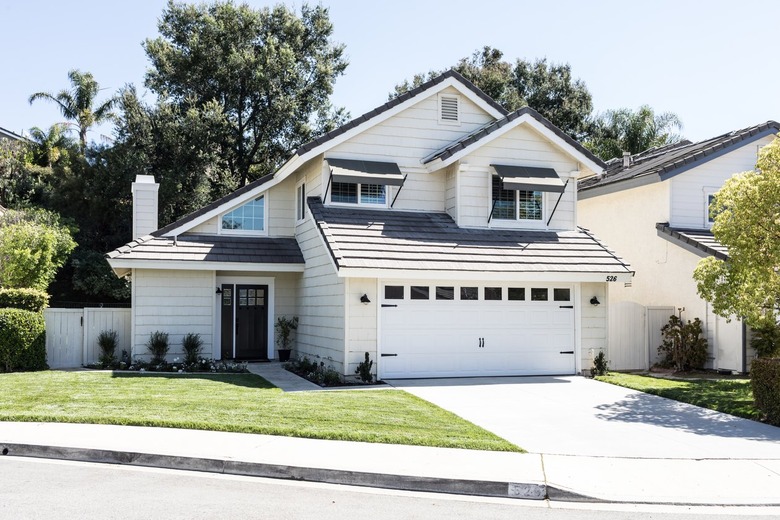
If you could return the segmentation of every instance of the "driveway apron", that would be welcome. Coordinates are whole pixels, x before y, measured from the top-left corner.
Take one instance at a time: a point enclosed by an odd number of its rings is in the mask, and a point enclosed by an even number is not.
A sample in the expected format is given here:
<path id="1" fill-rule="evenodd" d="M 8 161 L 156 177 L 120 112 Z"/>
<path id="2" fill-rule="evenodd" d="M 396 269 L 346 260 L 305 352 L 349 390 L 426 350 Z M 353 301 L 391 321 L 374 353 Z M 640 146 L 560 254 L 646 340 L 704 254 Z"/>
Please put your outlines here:
<path id="1" fill-rule="evenodd" d="M 775 427 L 581 377 L 521 377 L 403 380 L 391 380 L 392 384 L 454 413 L 534 453 L 557 455 L 670 459 L 780 459 L 780 428 Z"/>

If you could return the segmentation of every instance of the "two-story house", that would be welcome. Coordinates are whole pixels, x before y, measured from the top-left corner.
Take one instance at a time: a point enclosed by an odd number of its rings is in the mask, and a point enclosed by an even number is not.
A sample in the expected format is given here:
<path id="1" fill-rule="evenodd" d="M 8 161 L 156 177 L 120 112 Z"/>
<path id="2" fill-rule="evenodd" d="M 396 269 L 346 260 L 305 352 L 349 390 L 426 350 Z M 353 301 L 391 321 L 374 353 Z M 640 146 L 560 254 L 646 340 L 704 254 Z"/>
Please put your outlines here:
<path id="1" fill-rule="evenodd" d="M 603 175 L 596 175 L 579 181 L 578 216 L 581 224 L 626 255 L 637 275 L 631 282 L 609 286 L 609 358 L 614 369 L 644 369 L 658 360 L 657 348 L 662 342 L 660 329 L 672 315 L 681 312 L 685 320 L 701 319 L 709 347 L 708 368 L 745 372 L 753 355 L 747 330 L 737 317 L 726 319 L 714 314 L 709 304 L 699 297 L 692 274 L 700 259 L 712 255 L 725 260 L 728 252 L 714 238 L 710 230 L 713 220 L 709 208 L 715 194 L 729 177 L 737 173 L 754 169 L 760 148 L 771 142 L 780 129 L 780 124 L 771 121 L 695 143 L 687 141 L 610 161 Z"/>
<path id="2" fill-rule="evenodd" d="M 509 113 L 456 72 L 448 72 L 299 148 L 279 170 L 161 229 L 157 229 L 156 185 L 151 177 L 140 176 L 134 184 L 134 241 L 108 255 L 115 272 L 132 277 L 132 355 L 142 356 L 151 331 L 169 331 L 174 346 L 188 331 L 201 334 L 207 353 L 222 359 L 275 359 L 274 322 L 279 316 L 299 316 L 295 354 L 327 363 L 348 377 L 367 352 L 376 363 L 379 378 L 536 374 L 572 374 L 591 367 L 591 350 L 606 347 L 606 286 L 631 280 L 630 267 L 576 223 L 576 179 L 603 171 L 603 163 L 529 107 Z"/>

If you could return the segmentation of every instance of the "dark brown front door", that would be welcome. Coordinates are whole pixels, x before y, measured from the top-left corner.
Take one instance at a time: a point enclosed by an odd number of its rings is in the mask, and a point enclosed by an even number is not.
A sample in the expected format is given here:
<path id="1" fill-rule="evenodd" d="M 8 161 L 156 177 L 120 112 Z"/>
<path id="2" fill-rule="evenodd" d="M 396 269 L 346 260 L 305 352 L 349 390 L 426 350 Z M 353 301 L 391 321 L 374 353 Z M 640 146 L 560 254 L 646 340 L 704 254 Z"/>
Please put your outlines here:
<path id="1" fill-rule="evenodd" d="M 259 359 L 268 359 L 268 285 L 237 285 L 235 289 L 235 358 L 240 360 Z"/>

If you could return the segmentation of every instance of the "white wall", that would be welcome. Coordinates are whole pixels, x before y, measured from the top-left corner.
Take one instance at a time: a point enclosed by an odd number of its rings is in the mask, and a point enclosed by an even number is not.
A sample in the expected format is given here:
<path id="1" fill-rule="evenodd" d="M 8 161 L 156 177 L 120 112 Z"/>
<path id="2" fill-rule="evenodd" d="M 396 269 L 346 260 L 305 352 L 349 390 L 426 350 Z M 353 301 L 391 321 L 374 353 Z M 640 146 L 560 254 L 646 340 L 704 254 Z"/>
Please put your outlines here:
<path id="1" fill-rule="evenodd" d="M 717 189 L 723 185 L 725 181 L 735 174 L 755 169 L 759 148 L 773 141 L 773 135 L 757 141 L 743 146 L 729 153 L 680 174 L 670 179 L 671 187 L 671 212 L 669 218 L 670 225 L 676 227 L 700 229 L 710 227 L 705 217 L 705 193 L 707 189 Z"/>
<path id="2" fill-rule="evenodd" d="M 371 360 L 374 361 L 373 372 L 376 376 L 378 362 L 377 355 L 377 310 L 381 295 L 377 293 L 377 280 L 372 278 L 352 278 L 346 280 L 345 292 L 347 313 L 346 325 L 347 363 L 345 376 L 354 376 L 358 364 L 364 361 L 366 352 L 368 352 Z M 372 301 L 368 304 L 360 303 L 360 297 L 365 294 Z"/>
<path id="3" fill-rule="evenodd" d="M 581 346 L 580 353 L 582 370 L 590 370 L 593 365 L 593 358 L 599 351 L 607 349 L 607 306 L 612 302 L 607 302 L 606 283 L 582 283 L 580 287 L 581 333 Z M 601 303 L 597 306 L 592 305 L 590 301 L 595 295 Z"/>
<path id="4" fill-rule="evenodd" d="M 216 301 L 214 271 L 198 271 L 135 269 L 132 283 L 133 299 L 133 333 L 131 339 L 132 357 L 147 357 L 148 353 L 145 345 L 151 333 L 158 330 L 169 334 L 169 359 L 182 355 L 181 340 L 188 333 L 196 333 L 201 335 L 204 352 L 211 352 L 213 348 L 213 332 L 215 301 Z"/>

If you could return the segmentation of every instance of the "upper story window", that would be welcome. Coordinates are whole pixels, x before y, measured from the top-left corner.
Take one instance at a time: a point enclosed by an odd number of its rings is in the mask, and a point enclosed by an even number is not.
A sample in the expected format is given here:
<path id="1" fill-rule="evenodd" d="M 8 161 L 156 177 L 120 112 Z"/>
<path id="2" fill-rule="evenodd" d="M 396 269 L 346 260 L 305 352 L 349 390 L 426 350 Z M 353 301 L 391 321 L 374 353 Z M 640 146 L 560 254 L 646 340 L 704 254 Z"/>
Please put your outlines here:
<path id="1" fill-rule="evenodd" d="M 302 182 L 297 185 L 296 190 L 296 220 L 299 222 L 305 219 L 306 199 L 306 187 L 305 182 Z"/>
<path id="2" fill-rule="evenodd" d="M 377 205 L 386 206 L 386 188 L 384 185 L 372 184 L 333 182 L 331 196 L 331 202 L 335 203 L 358 204 Z"/>
<path id="3" fill-rule="evenodd" d="M 717 188 L 704 188 L 704 221 L 705 227 L 711 227 L 714 222 L 717 215 L 717 212 L 715 208 L 716 194 L 718 190 Z"/>
<path id="4" fill-rule="evenodd" d="M 266 229 L 265 224 L 266 219 L 265 212 L 265 196 L 261 195 L 255 199 L 237 208 L 222 216 L 221 221 L 221 229 L 223 233 L 248 234 L 264 234 Z"/>
<path id="5" fill-rule="evenodd" d="M 492 219 L 501 220 L 509 220 L 542 221 L 544 213 L 543 202 L 543 192 L 539 191 L 509 190 L 503 189 L 501 179 L 497 176 L 493 176 L 492 181 L 492 199 L 494 203 Z"/>

